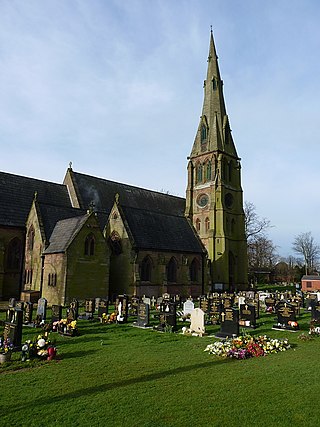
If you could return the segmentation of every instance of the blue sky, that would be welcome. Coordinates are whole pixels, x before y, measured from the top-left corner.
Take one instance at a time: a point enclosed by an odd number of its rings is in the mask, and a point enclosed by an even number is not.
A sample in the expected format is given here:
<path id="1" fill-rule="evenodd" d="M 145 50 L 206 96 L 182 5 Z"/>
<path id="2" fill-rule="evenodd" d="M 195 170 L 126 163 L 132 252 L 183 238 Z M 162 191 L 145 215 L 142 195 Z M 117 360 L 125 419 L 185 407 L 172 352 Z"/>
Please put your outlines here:
<path id="1" fill-rule="evenodd" d="M 320 3 L 315 0 L 160 0 L 0 0 L 0 170 L 61 183 L 70 160 L 77 171 L 185 197 L 187 157 L 190 153 L 202 108 L 203 83 L 206 73 L 210 28 L 212 24 L 218 54 L 227 108 L 238 153 L 242 160 L 242 179 L 244 199 L 254 203 L 260 216 L 268 218 L 273 225 L 270 235 L 282 256 L 290 256 L 293 237 L 309 230 L 320 244 L 320 224 L 318 220 L 320 169 L 318 165 L 320 133 L 319 101 L 320 97 Z"/>

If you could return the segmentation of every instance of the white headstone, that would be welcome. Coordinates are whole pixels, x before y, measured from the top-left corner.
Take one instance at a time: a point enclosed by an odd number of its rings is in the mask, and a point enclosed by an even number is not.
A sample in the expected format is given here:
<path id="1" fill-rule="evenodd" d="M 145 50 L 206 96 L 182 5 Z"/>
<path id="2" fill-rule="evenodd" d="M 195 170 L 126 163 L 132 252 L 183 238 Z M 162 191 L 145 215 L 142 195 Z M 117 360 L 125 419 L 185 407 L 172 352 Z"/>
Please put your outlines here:
<path id="1" fill-rule="evenodd" d="M 184 316 L 188 316 L 187 315 L 192 313 L 194 309 L 194 303 L 190 300 L 188 300 L 184 302 L 183 307 L 183 312 Z"/>
<path id="2" fill-rule="evenodd" d="M 239 296 L 238 299 L 238 305 L 240 309 L 240 305 L 244 305 L 245 303 L 245 297 L 243 296 Z"/>
<path id="3" fill-rule="evenodd" d="M 151 305 L 151 301 L 150 298 L 144 296 L 142 299 L 143 303 L 148 304 L 150 306 Z"/>
<path id="4" fill-rule="evenodd" d="M 191 316 L 191 323 L 190 327 L 191 333 L 195 333 L 201 336 L 205 333 L 204 319 L 205 315 L 203 311 L 199 308 L 196 308 L 192 311 Z"/>

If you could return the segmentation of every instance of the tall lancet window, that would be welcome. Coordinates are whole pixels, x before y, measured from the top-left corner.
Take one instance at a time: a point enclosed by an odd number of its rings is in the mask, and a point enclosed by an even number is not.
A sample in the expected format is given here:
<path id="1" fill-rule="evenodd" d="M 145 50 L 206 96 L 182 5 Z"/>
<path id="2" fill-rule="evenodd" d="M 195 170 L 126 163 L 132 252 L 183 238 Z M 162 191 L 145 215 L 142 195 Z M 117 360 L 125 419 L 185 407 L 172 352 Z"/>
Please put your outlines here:
<path id="1" fill-rule="evenodd" d="M 203 168 L 202 164 L 198 164 L 197 169 L 197 182 L 200 183 L 202 182 L 203 178 Z"/>
<path id="2" fill-rule="evenodd" d="M 205 125 L 203 124 L 202 123 L 201 132 L 201 143 L 205 143 L 207 139 L 207 129 Z"/>
<path id="3" fill-rule="evenodd" d="M 211 180 L 211 161 L 208 161 L 206 167 L 206 180 L 209 181 Z"/>

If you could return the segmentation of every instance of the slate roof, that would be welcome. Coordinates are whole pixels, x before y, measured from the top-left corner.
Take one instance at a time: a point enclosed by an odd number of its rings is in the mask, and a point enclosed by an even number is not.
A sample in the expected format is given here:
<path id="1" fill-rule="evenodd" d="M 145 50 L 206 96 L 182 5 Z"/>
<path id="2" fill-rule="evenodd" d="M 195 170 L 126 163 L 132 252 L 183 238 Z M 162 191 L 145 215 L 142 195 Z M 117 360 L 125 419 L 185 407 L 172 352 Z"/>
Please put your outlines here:
<path id="1" fill-rule="evenodd" d="M 205 250 L 188 221 L 184 216 L 177 216 L 153 212 L 141 209 L 134 208 L 126 206 L 120 206 L 127 222 L 134 241 L 135 246 L 140 249 L 158 250 L 179 252 L 200 253 L 204 253 Z"/>
<path id="2" fill-rule="evenodd" d="M 82 216 L 86 214 L 86 210 L 76 208 L 68 207 L 56 206 L 51 204 L 45 203 L 37 203 L 43 223 L 46 240 L 48 242 L 57 222 L 61 220 L 67 219 L 69 218 Z"/>
<path id="3" fill-rule="evenodd" d="M 119 201 L 121 205 L 167 214 L 184 216 L 185 206 L 185 199 L 180 197 L 170 195 L 129 185 L 87 175 L 72 171 L 73 180 L 81 208 L 86 209 L 93 200 L 96 210 L 110 213 L 112 207 L 117 193 L 119 194 Z"/>
<path id="4" fill-rule="evenodd" d="M 303 280 L 320 280 L 320 276 L 316 275 L 305 275 L 300 279 Z"/>
<path id="5" fill-rule="evenodd" d="M 58 221 L 53 231 L 51 236 L 49 245 L 44 252 L 46 254 L 64 252 L 87 220 L 90 214 L 86 214 L 81 216 L 70 218 Z"/>
<path id="6" fill-rule="evenodd" d="M 24 227 L 31 207 L 35 192 L 37 192 L 37 200 L 40 202 L 49 202 L 57 206 L 71 207 L 71 204 L 67 189 L 65 185 L 40 180 L 12 174 L 0 172 L 0 225 L 7 226 Z"/>

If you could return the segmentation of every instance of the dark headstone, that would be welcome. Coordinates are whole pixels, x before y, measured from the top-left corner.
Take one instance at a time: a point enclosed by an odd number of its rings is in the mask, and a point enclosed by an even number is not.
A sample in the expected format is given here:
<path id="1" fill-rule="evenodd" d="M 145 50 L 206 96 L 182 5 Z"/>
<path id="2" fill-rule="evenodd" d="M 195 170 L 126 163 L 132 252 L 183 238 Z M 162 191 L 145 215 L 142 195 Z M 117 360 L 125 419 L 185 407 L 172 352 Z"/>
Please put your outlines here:
<path id="1" fill-rule="evenodd" d="M 270 313 L 274 312 L 275 308 L 276 300 L 273 298 L 267 297 L 269 298 L 265 298 L 266 312 Z"/>
<path id="2" fill-rule="evenodd" d="M 74 316 L 73 320 L 77 320 L 79 313 L 79 303 L 77 299 L 73 299 L 70 303 L 70 309 L 74 310 L 73 311 Z"/>
<path id="3" fill-rule="evenodd" d="M 22 334 L 23 312 L 24 311 L 17 309 L 19 310 L 15 310 L 15 314 L 14 318 L 12 322 L 5 322 L 4 330 L 3 335 L 4 335 L 4 339 L 9 338 L 15 348 L 20 348 L 21 346 Z"/>
<path id="4" fill-rule="evenodd" d="M 159 316 L 160 324 L 155 328 L 161 331 L 166 331 L 168 327 L 175 331 L 176 327 L 176 305 L 175 303 L 167 302 L 164 301 L 160 306 L 160 314 Z"/>
<path id="5" fill-rule="evenodd" d="M 296 318 L 296 312 L 294 307 L 289 303 L 285 301 L 280 301 L 276 306 L 277 324 L 273 326 L 273 329 L 277 329 L 277 330 L 281 329 L 288 330 L 298 330 L 299 328 Z"/>
<path id="6" fill-rule="evenodd" d="M 119 295 L 116 301 L 117 321 L 120 323 L 126 323 L 128 319 L 128 299 L 127 295 Z"/>
<path id="7" fill-rule="evenodd" d="M 14 308 L 16 304 L 16 299 L 14 298 L 10 298 L 8 303 L 8 307 L 10 308 Z"/>
<path id="8" fill-rule="evenodd" d="M 238 309 L 232 308 L 233 307 L 229 308 L 225 308 L 221 313 L 220 318 L 220 330 L 216 335 L 216 337 L 221 338 L 225 338 L 229 337 L 230 338 L 234 336 L 238 336 L 239 334 L 239 313 Z"/>
<path id="9" fill-rule="evenodd" d="M 14 323 L 15 312 L 15 308 L 13 307 L 9 308 L 8 307 L 6 314 L 6 322 L 13 323 Z"/>
<path id="10" fill-rule="evenodd" d="M 31 324 L 32 322 L 33 304 L 32 302 L 27 302 L 25 305 L 24 314 L 24 318 L 23 323 L 27 325 L 27 324 Z"/>
<path id="11" fill-rule="evenodd" d="M 320 322 L 320 303 L 319 301 L 312 307 L 311 316 L 311 320 L 317 322 L 317 323 Z"/>
<path id="12" fill-rule="evenodd" d="M 95 299 L 86 299 L 85 302 L 85 310 L 86 314 L 90 314 L 93 315 L 95 311 Z"/>
<path id="13" fill-rule="evenodd" d="M 131 312 L 133 316 L 137 316 L 138 314 L 139 298 L 135 296 L 134 295 L 131 299 Z"/>
<path id="14" fill-rule="evenodd" d="M 210 300 L 205 297 L 200 297 L 199 306 L 201 309 L 205 314 L 209 314 L 210 312 Z"/>
<path id="15" fill-rule="evenodd" d="M 18 309 L 22 310 L 23 312 L 24 308 L 24 303 L 23 301 L 19 301 L 17 302 L 16 303 L 15 308 Z"/>
<path id="16" fill-rule="evenodd" d="M 52 310 L 51 321 L 54 322 L 60 321 L 62 317 L 62 306 L 60 305 L 52 305 Z"/>
<path id="17" fill-rule="evenodd" d="M 149 326 L 150 314 L 150 309 L 148 304 L 143 303 L 139 303 L 138 308 L 137 321 L 133 324 L 134 326 L 143 327 L 147 327 Z"/>
<path id="18" fill-rule="evenodd" d="M 256 327 L 256 311 L 254 305 L 246 304 L 242 304 L 244 305 L 240 305 L 239 314 L 239 325 L 243 327 L 247 327 L 254 328 Z"/>
<path id="19" fill-rule="evenodd" d="M 108 313 L 108 300 L 106 299 L 100 299 L 98 305 L 98 318 L 102 318 L 103 314 L 107 315 Z"/>

